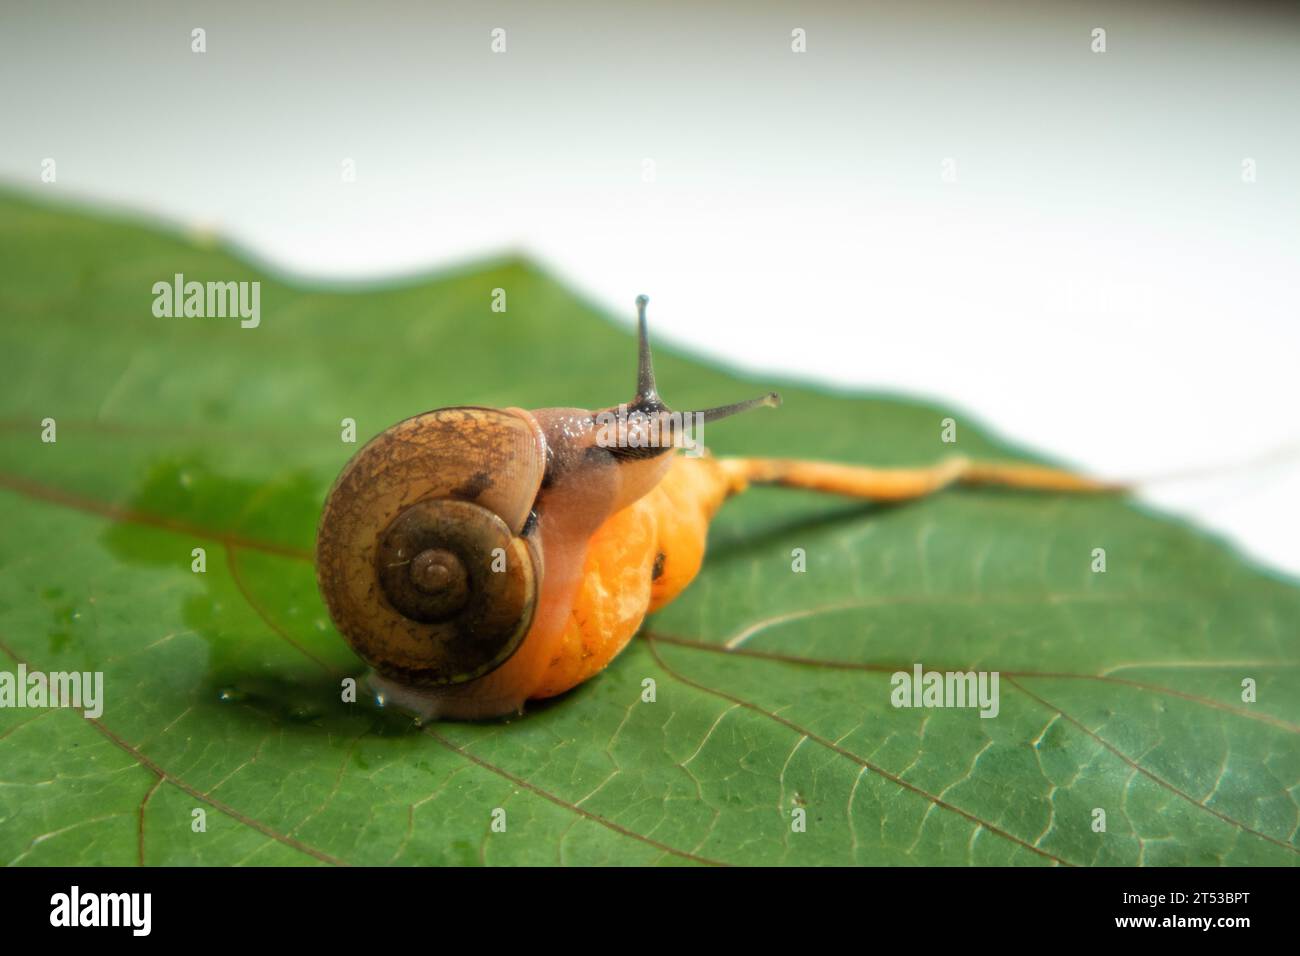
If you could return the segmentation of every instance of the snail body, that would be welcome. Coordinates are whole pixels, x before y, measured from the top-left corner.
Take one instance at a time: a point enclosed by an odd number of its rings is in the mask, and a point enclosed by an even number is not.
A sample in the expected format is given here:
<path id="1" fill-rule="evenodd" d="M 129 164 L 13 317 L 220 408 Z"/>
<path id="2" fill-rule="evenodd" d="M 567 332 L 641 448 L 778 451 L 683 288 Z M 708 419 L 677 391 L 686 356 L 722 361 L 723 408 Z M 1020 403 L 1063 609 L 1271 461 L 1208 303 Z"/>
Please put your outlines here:
<path id="1" fill-rule="evenodd" d="M 784 485 L 880 501 L 898 501 L 929 495 L 954 484 L 980 484 L 1058 492 L 1103 492 L 1123 489 L 1035 463 L 977 463 L 958 456 L 923 468 L 879 468 L 792 459 L 676 457 L 687 435 L 684 422 L 705 423 L 756 407 L 780 404 L 775 394 L 682 416 L 667 409 L 656 391 L 642 297 L 638 298 L 639 357 L 636 395 L 630 404 L 607 410 L 450 407 L 407 418 L 372 439 L 347 464 L 327 496 L 318 531 L 316 557 L 318 584 L 337 629 L 372 670 L 371 684 L 385 700 L 427 718 L 479 719 L 518 713 L 526 701 L 559 695 L 599 673 L 621 651 L 647 614 L 675 598 L 700 570 L 710 520 L 726 498 L 753 483 Z"/>
<path id="2" fill-rule="evenodd" d="M 637 394 L 612 441 L 601 413 L 576 408 L 496 409 L 466 406 L 435 410 L 398 423 L 368 442 L 345 467 L 327 497 L 318 532 L 316 558 L 318 582 L 334 623 L 360 657 L 374 669 L 373 684 L 384 697 L 425 717 L 482 718 L 518 712 L 527 699 L 558 695 L 598 672 L 622 649 L 652 605 L 659 540 L 699 526 L 694 567 L 698 569 L 708 520 L 731 481 L 721 472 L 673 454 L 683 437 L 679 421 L 658 398 L 653 379 L 642 298 L 638 299 L 641 354 Z M 656 509 L 686 489 L 708 486 L 711 492 L 679 516 Z M 693 414 L 703 422 L 777 400 L 772 396 Z M 676 593 L 690 581 L 675 571 L 692 563 L 684 550 L 673 572 L 657 590 L 661 603 L 673 581 Z"/>

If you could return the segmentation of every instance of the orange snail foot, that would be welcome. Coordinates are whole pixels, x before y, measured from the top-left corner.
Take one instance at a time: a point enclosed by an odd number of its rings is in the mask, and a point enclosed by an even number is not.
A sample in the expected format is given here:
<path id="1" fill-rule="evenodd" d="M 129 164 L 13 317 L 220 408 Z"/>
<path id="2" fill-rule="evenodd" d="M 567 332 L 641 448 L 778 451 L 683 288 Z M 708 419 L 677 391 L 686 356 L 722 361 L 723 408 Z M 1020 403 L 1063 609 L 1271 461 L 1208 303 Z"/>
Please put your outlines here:
<path id="1" fill-rule="evenodd" d="M 538 685 L 530 690 L 528 699 L 542 699 L 562 694 L 599 673 L 621 652 L 640 627 L 646 615 L 666 605 L 688 586 L 700 569 L 704 556 L 709 522 L 726 498 L 746 485 L 712 458 L 678 456 L 664 478 L 645 496 L 608 518 L 591 538 L 585 560 L 582 582 L 555 652 Z"/>

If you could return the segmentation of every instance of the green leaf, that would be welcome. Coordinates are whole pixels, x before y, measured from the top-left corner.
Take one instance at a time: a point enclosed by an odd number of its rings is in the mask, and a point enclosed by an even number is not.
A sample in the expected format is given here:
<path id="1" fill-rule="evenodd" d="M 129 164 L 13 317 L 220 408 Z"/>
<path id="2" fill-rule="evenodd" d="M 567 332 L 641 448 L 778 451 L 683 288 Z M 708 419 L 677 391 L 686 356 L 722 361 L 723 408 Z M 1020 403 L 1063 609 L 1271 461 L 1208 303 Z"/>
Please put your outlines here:
<path id="1" fill-rule="evenodd" d="M 30 864 L 691 864 L 1295 864 L 1300 763 L 1296 633 L 1300 592 L 1200 532 L 1120 500 L 964 490 L 889 509 L 779 489 L 754 489 L 723 507 L 701 577 L 596 680 L 511 722 L 418 726 L 398 713 L 340 701 L 340 678 L 362 671 L 322 609 L 310 558 L 321 500 L 355 446 L 340 441 L 340 420 L 354 417 L 360 442 L 414 412 L 449 404 L 599 407 L 631 396 L 635 355 L 631 334 L 527 262 L 507 258 L 438 277 L 364 289 L 293 285 L 212 242 L 9 197 L 0 199 L 2 452 L 0 463 L 0 670 L 103 671 L 105 708 L 95 720 L 70 710 L 0 708 L 0 862 Z M 941 418 L 959 420 L 959 450 L 974 457 L 1023 457 L 951 408 L 795 386 L 783 388 L 784 408 L 742 417 L 709 431 L 714 453 L 816 457 L 884 465 L 930 463 L 952 448 L 939 443 Z M 890 675 L 920 662 L 926 669 L 999 671 L 1000 713 L 985 720 L 973 709 L 893 708 Z M 154 317 L 152 285 L 178 273 L 191 280 L 261 281 L 261 327 L 241 330 L 237 319 Z M 679 408 L 723 403 L 779 383 L 745 380 L 661 347 L 656 361 L 664 394 Z M 494 288 L 508 290 L 508 313 L 489 310 Z M 57 420 L 57 443 L 41 442 L 42 419 Z M 807 551 L 807 573 L 791 573 L 792 549 Z M 192 548 L 206 548 L 206 573 L 191 571 Z M 1095 547 L 1107 549 L 1107 572 L 1091 571 Z M 656 702 L 641 702 L 643 679 L 656 680 Z M 1244 679 L 1257 683 L 1257 702 L 1242 701 Z M 492 831 L 494 809 L 506 810 L 506 832 Z"/>

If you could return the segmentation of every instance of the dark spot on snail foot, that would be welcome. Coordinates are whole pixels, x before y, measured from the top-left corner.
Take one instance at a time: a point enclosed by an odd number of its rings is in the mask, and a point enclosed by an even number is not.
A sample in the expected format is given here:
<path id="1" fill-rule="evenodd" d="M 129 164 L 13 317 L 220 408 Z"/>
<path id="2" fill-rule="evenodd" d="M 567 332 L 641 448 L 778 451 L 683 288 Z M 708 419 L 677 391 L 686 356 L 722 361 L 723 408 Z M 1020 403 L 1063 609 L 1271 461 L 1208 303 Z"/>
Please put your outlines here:
<path id="1" fill-rule="evenodd" d="M 658 552 L 655 557 L 652 570 L 652 581 L 658 580 L 663 574 L 666 557 L 664 552 Z"/>
<path id="2" fill-rule="evenodd" d="M 478 471 L 463 483 L 452 489 L 451 495 L 474 501 L 487 489 L 493 485 L 492 475 L 486 471 Z"/>

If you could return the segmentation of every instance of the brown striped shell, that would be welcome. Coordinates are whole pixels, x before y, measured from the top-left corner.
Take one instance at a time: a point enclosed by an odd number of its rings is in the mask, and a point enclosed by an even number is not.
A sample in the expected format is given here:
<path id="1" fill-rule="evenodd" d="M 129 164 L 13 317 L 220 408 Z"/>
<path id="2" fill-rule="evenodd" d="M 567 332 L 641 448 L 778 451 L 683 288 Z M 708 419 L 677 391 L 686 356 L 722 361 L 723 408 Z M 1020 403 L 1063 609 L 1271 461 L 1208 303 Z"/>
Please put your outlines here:
<path id="1" fill-rule="evenodd" d="M 316 559 L 318 581 L 334 623 L 356 652 L 382 675 L 416 688 L 468 682 L 500 666 L 520 646 L 532 621 L 541 584 L 541 555 L 523 535 L 546 468 L 545 442 L 535 422 L 524 411 L 453 406 L 406 419 L 368 442 L 347 464 L 327 498 L 318 529 Z"/>

